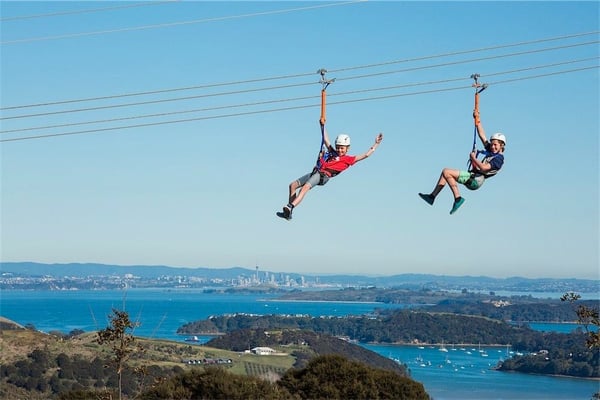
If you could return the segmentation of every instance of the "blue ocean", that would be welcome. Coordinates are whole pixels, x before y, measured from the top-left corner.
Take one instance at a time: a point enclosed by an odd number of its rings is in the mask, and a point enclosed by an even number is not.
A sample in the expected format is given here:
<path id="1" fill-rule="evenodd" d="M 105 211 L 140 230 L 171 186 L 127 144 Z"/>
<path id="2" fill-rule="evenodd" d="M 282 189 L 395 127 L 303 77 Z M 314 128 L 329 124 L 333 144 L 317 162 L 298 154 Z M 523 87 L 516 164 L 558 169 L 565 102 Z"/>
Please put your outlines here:
<path id="1" fill-rule="evenodd" d="M 24 325 L 29 324 L 44 332 L 57 331 L 67 333 L 75 329 L 91 331 L 106 327 L 112 308 L 127 310 L 131 318 L 141 324 L 133 334 L 141 337 L 166 339 L 183 342 L 186 338 L 176 334 L 177 328 L 184 324 L 216 315 L 237 313 L 333 316 L 364 315 L 381 308 L 402 308 L 410 305 L 388 305 L 376 303 L 277 301 L 275 295 L 221 294 L 190 290 L 130 290 L 124 291 L 3 291 L 0 295 L 0 315 Z M 491 369 L 498 361 L 511 356 L 511 349 L 504 347 L 498 348 L 483 346 L 475 348 L 458 344 L 446 344 L 444 352 L 435 346 L 410 346 L 362 344 L 367 348 L 380 354 L 407 364 L 414 379 L 423 383 L 427 391 L 435 400 L 532 399 L 589 400 L 593 393 L 600 390 L 600 381 L 499 372 Z M 530 324 L 536 330 L 567 332 L 578 327 L 574 324 L 541 324 Z M 201 336 L 199 344 L 210 338 Z"/>

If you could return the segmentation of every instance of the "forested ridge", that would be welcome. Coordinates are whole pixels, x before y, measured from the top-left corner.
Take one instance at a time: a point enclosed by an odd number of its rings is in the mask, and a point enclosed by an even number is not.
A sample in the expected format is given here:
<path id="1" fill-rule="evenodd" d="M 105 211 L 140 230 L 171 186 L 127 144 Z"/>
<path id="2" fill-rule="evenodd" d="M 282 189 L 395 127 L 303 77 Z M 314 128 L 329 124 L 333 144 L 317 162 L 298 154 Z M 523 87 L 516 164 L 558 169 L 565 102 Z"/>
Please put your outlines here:
<path id="1" fill-rule="evenodd" d="M 526 350 L 536 346 L 544 335 L 527 327 L 514 326 L 505 322 L 482 317 L 444 313 L 433 313 L 408 310 L 395 310 L 377 315 L 338 317 L 287 316 L 277 315 L 256 315 L 240 314 L 216 316 L 186 324 L 178 329 L 178 333 L 191 335 L 205 333 L 226 333 L 241 329 L 293 329 L 310 330 L 335 336 L 346 336 L 359 342 L 418 344 L 454 343 L 459 344 L 492 344 L 511 345 L 517 350 Z"/>
<path id="2" fill-rule="evenodd" d="M 576 318 L 571 305 L 556 299 L 542 299 L 527 295 L 499 296 L 492 293 L 476 293 L 465 290 L 461 292 L 435 291 L 430 290 L 388 289 L 371 287 L 362 289 L 352 288 L 337 290 L 294 292 L 280 296 L 278 300 L 331 301 L 360 301 L 377 302 L 385 304 L 402 304 L 414 310 L 484 316 L 500 320 L 519 322 L 573 322 Z M 580 300 L 579 304 L 592 308 L 598 308 L 600 300 Z"/>
<path id="3" fill-rule="evenodd" d="M 224 332 L 231 333 L 242 330 L 258 329 L 264 331 L 283 329 L 307 330 L 335 336 L 342 336 L 365 343 L 370 342 L 382 343 L 423 344 L 452 343 L 457 345 L 466 344 L 509 345 L 514 351 L 530 353 L 524 356 L 517 356 L 503 363 L 500 369 L 536 373 L 600 378 L 598 353 L 598 349 L 591 349 L 586 346 L 587 334 L 581 330 L 567 334 L 561 333 L 536 331 L 526 326 L 515 326 L 502 321 L 481 317 L 441 313 L 420 312 L 409 310 L 395 310 L 372 316 L 336 317 L 320 317 L 268 315 L 263 316 L 242 314 L 218 316 L 184 325 L 179 329 L 180 333 L 194 334 L 200 332 Z M 221 343 L 226 339 L 218 338 L 213 343 Z"/>
<path id="4" fill-rule="evenodd" d="M 262 329 L 240 329 L 234 330 L 225 335 L 213 339 L 206 343 L 207 346 L 234 351 L 243 351 L 257 347 L 282 346 L 288 346 L 292 354 L 296 359 L 294 366 L 298 368 L 305 367 L 308 361 L 315 355 L 336 354 L 341 355 L 348 359 L 366 364 L 376 368 L 384 368 L 406 376 L 408 375 L 405 367 L 390 359 L 357 345 L 332 336 L 328 334 L 318 333 L 309 330 L 283 329 L 266 331 Z"/>

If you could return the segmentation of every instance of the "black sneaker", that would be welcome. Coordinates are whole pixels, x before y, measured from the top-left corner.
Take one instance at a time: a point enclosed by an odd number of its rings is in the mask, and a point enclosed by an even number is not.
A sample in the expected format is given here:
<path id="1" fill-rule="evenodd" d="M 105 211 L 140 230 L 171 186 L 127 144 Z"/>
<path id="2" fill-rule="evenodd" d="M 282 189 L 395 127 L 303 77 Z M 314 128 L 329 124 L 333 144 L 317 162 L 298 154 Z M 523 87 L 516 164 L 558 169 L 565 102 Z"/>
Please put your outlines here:
<path id="1" fill-rule="evenodd" d="M 283 212 L 276 212 L 276 215 L 281 218 L 283 219 L 290 220 L 291 218 L 291 216 L 287 217 Z"/>
<path id="2" fill-rule="evenodd" d="M 430 205 L 433 205 L 435 199 L 432 195 L 428 194 L 419 193 L 419 196 Z"/>

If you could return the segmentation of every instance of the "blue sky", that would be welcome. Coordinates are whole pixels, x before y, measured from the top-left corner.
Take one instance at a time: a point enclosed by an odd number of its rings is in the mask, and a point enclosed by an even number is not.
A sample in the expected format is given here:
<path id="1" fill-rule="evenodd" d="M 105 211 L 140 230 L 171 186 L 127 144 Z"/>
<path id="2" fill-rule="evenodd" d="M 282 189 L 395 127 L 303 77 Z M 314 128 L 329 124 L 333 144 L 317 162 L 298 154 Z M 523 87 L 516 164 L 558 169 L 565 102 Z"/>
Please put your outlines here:
<path id="1" fill-rule="evenodd" d="M 453 275 L 599 278 L 599 139 L 599 2 L 173 2 L 137 3 L 115 2 L 2 2 L 1 77 L 1 261 L 76 262 L 222 268 L 236 266 L 283 272 L 383 275 L 417 273 Z M 452 192 L 445 188 L 432 208 L 418 198 L 417 193 L 431 191 L 443 167 L 465 168 L 472 142 L 473 73 L 490 86 L 481 95 L 481 118 L 488 134 L 501 130 L 508 137 L 503 170 L 475 193 L 461 188 L 467 202 L 451 217 Z M 274 216 L 286 202 L 288 182 L 311 170 L 319 145 L 320 67 L 336 80 L 328 89 L 327 127 L 332 137 L 343 131 L 352 137 L 351 155 L 366 151 L 379 131 L 385 139 L 374 155 L 308 194 L 289 223 Z M 10 141 L 44 134 L 49 137 Z"/>

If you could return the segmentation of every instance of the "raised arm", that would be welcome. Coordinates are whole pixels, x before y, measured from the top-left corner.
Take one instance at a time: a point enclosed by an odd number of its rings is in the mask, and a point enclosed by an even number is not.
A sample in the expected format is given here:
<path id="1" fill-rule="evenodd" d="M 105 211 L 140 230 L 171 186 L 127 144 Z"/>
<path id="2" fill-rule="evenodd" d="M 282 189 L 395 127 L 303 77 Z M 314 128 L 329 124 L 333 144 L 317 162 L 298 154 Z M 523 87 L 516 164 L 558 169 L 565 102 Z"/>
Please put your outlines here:
<path id="1" fill-rule="evenodd" d="M 355 162 L 361 161 L 361 160 L 365 159 L 371 155 L 372 155 L 375 150 L 383 140 L 383 135 L 384 134 L 380 133 L 376 136 L 375 142 L 366 152 L 360 155 L 356 155 Z"/>
<path id="2" fill-rule="evenodd" d="M 474 111 L 473 116 L 475 121 L 475 125 L 479 138 L 484 146 L 487 142 L 487 138 L 482 124 L 480 119 L 480 115 L 478 111 L 476 111 L 478 110 Z"/>
<path id="3" fill-rule="evenodd" d="M 325 124 L 320 123 L 321 129 L 322 129 L 323 139 L 323 143 L 326 147 L 328 151 L 332 151 L 333 149 L 331 145 L 330 140 L 328 135 L 327 130 L 324 125 Z"/>

